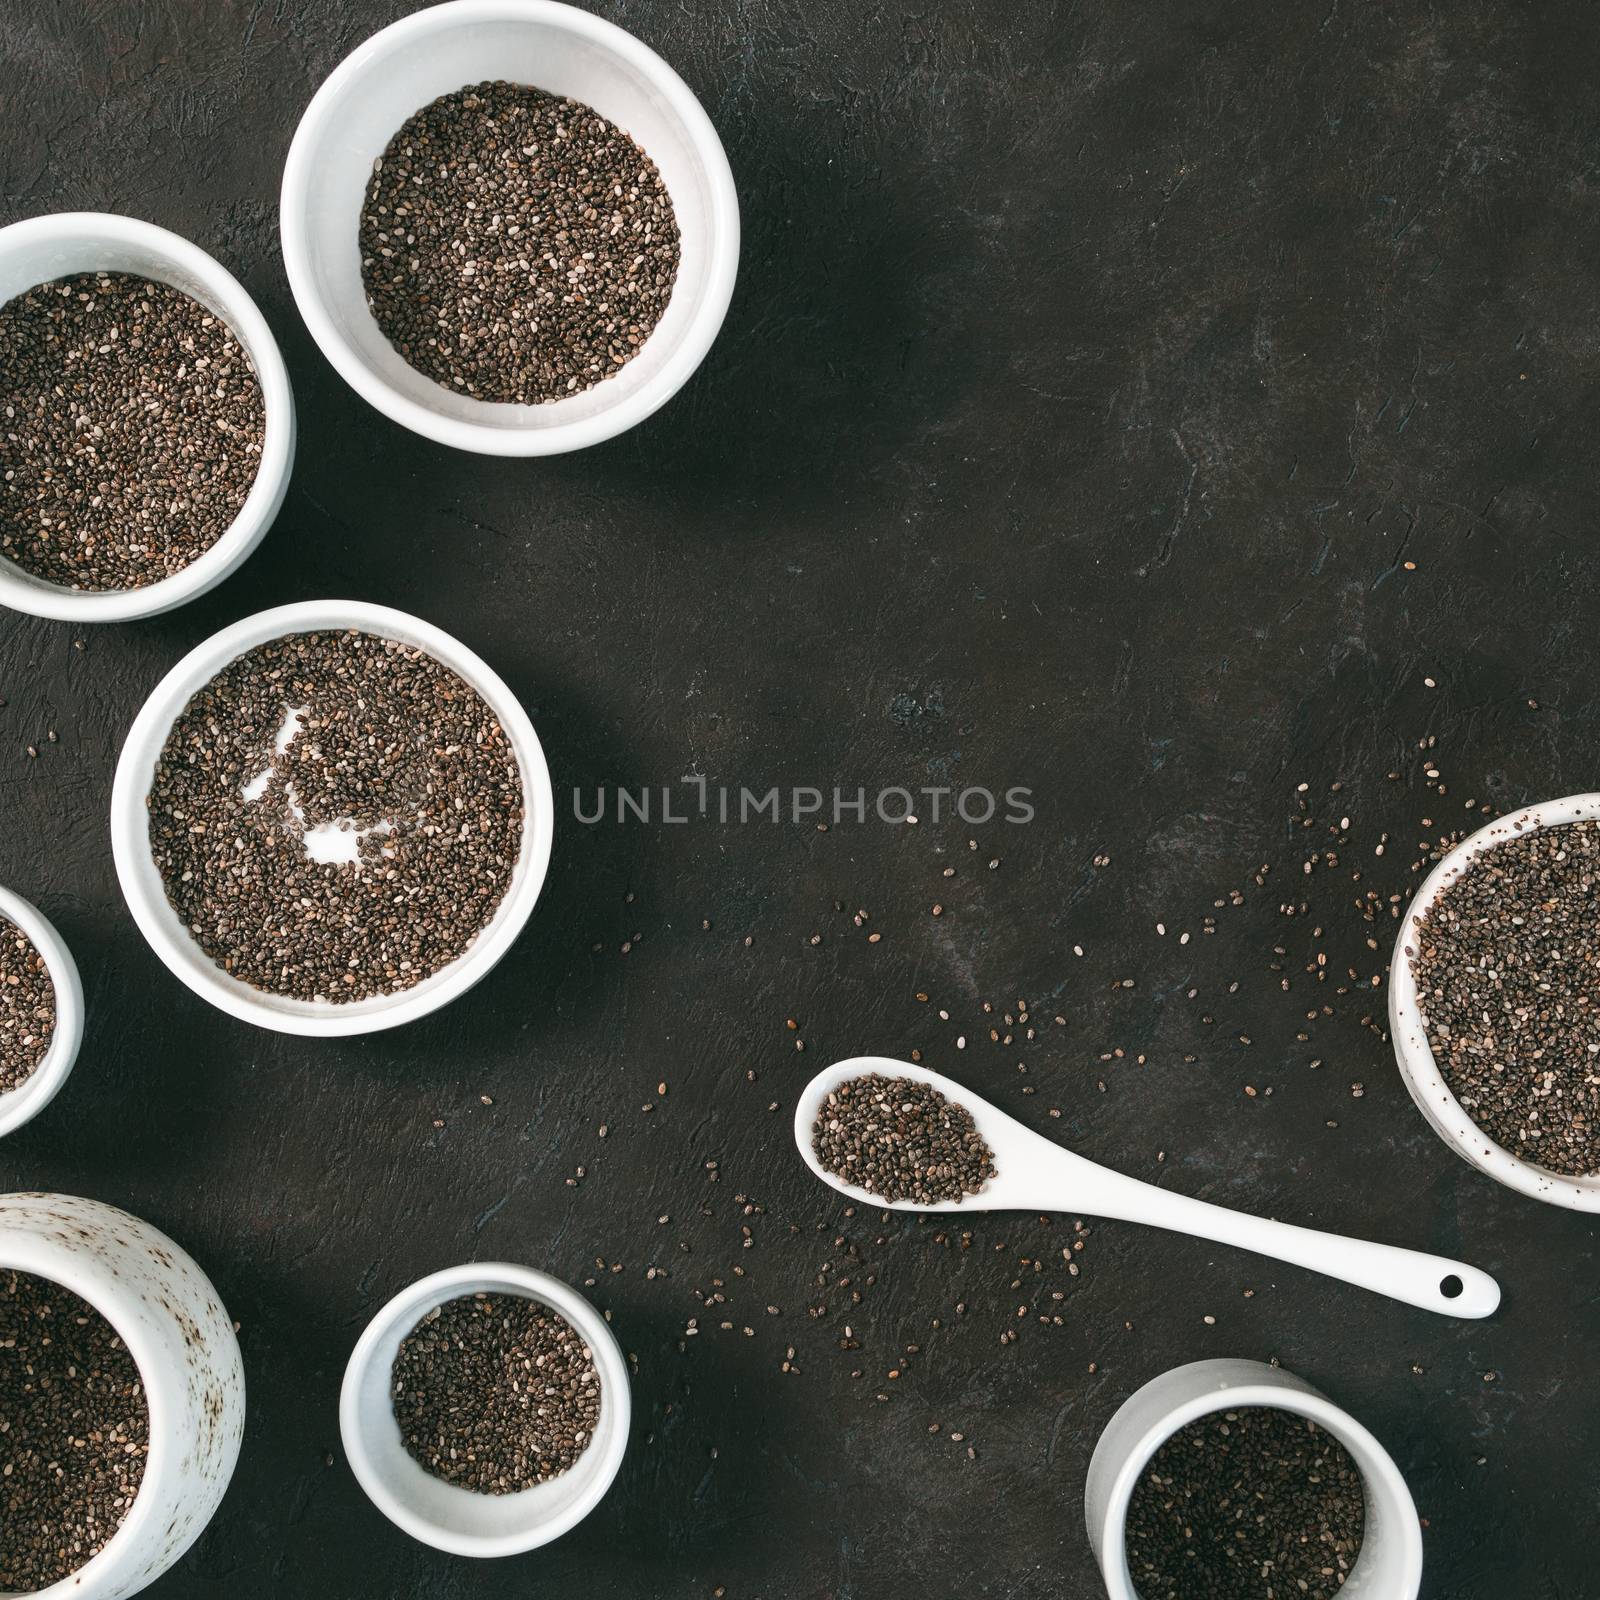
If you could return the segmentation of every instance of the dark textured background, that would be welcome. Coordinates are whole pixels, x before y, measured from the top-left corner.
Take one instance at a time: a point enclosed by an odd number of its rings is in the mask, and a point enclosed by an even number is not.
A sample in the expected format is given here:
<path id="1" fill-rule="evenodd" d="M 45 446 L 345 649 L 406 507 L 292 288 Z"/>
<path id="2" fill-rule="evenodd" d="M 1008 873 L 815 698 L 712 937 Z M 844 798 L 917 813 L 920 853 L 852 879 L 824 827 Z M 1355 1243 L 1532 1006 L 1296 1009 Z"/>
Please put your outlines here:
<path id="1" fill-rule="evenodd" d="M 121 209 L 186 233 L 240 274 L 284 343 L 301 410 L 300 460 L 280 522 L 242 574 L 174 617 L 89 632 L 6 614 L 0 626 L 0 880 L 39 902 L 78 953 L 91 1007 L 83 1056 L 64 1094 L 0 1151 L 0 1186 L 63 1188 L 129 1206 L 196 1254 L 240 1322 L 252 1404 L 239 1473 L 212 1529 L 155 1592 L 165 1596 L 593 1595 L 682 1597 L 1085 1596 L 1097 1591 L 1079 1501 L 1093 1438 L 1123 1396 L 1168 1365 L 1212 1354 L 1275 1355 L 1354 1410 L 1395 1451 L 1427 1520 L 1429 1597 L 1575 1600 L 1595 1594 L 1595 1225 L 1500 1190 L 1440 1146 L 1407 1100 L 1361 987 L 1385 965 L 1350 901 L 1410 888 L 1417 841 L 1459 826 L 1467 811 L 1596 787 L 1596 555 L 1597 14 L 1588 3 L 1040 4 L 1035 0 L 603 5 L 686 74 L 727 142 L 746 216 L 742 280 L 722 338 L 689 390 L 638 432 L 577 457 L 520 463 L 456 455 L 405 434 L 359 403 L 312 348 L 286 290 L 275 227 L 278 174 L 299 111 L 342 54 L 409 7 L 398 0 L 10 0 L 0 15 L 4 219 L 70 208 Z M 414 609 L 482 651 L 531 707 L 563 801 L 548 889 L 516 951 L 469 999 L 407 1031 L 341 1044 L 283 1039 L 227 1020 L 175 984 L 137 935 L 113 880 L 105 813 L 120 736 L 160 673 L 214 629 L 265 605 L 332 594 Z M 545 1552 L 484 1567 L 410 1543 L 366 1503 L 338 1454 L 335 1403 L 343 1361 L 370 1312 L 415 1275 L 474 1256 L 523 1260 L 592 1286 L 637 1365 L 635 1438 L 617 1487 L 588 1523 Z M 797 1083 L 837 1054 L 914 1049 L 1090 1155 L 1211 1199 L 1466 1256 L 1504 1277 L 1506 1306 L 1489 1324 L 1458 1324 L 1234 1253 L 1121 1225 L 1096 1227 L 1075 1280 L 1060 1265 L 1071 1221 L 976 1217 L 969 1238 L 843 1214 L 794 1159 L 785 1126 Z M 668 783 L 691 771 L 718 783 L 1031 785 L 1032 825 L 580 827 L 570 819 L 572 785 Z M 1020 996 L 1067 1024 L 1006 1048 L 986 1031 Z M 1348 815 L 1339 870 L 1300 865 Z M 1318 987 L 1301 969 L 1321 947 L 1335 976 Z"/>

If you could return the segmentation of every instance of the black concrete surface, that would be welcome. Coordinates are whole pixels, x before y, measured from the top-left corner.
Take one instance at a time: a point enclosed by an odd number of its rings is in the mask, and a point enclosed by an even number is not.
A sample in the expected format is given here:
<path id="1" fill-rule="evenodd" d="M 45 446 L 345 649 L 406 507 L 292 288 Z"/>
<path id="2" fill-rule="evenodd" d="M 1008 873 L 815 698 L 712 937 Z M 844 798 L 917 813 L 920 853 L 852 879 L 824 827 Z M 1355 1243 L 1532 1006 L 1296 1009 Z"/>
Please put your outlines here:
<path id="1" fill-rule="evenodd" d="M 1409 892 L 1419 846 L 1494 808 L 1596 787 L 1597 211 L 1596 11 L 1585 3 L 1041 4 L 1031 1 L 603 5 L 683 71 L 727 141 L 747 226 L 740 286 L 722 338 L 688 391 L 636 433 L 574 458 L 516 463 L 458 455 L 411 437 L 361 404 L 312 347 L 286 288 L 275 227 L 278 178 L 297 115 L 341 56 L 408 6 L 395 0 L 14 0 L 0 12 L 0 185 L 5 220 L 71 208 L 124 210 L 190 235 L 243 278 L 283 342 L 302 414 L 301 454 L 285 510 L 256 559 L 211 597 L 158 621 L 88 630 L 6 614 L 0 627 L 0 880 L 39 902 L 77 951 L 91 1008 L 82 1059 L 59 1101 L 0 1148 L 0 1187 L 53 1187 L 120 1203 L 168 1230 L 208 1268 L 241 1328 L 251 1405 L 240 1469 L 212 1529 L 153 1593 L 166 1596 L 1058 1597 L 1099 1593 L 1081 1521 L 1082 1476 L 1097 1432 L 1127 1392 L 1170 1365 L 1220 1353 L 1277 1358 L 1357 1413 L 1395 1452 L 1424 1515 L 1431 1600 L 1594 1597 L 1595 1224 L 1503 1191 L 1445 1150 L 1410 1104 L 1380 1033 L 1390 922 L 1368 927 L 1353 902 Z M 412 609 L 481 650 L 523 696 L 546 744 L 561 808 L 547 891 L 512 956 L 463 1002 L 405 1031 L 337 1044 L 296 1041 L 236 1024 L 180 988 L 142 942 L 118 894 L 107 841 L 107 799 L 120 740 L 147 690 L 195 642 L 259 607 L 331 595 Z M 636 1429 L 619 1483 L 588 1523 L 542 1553 L 480 1567 L 414 1545 L 368 1505 L 341 1458 L 334 1407 L 345 1356 L 376 1306 L 421 1273 L 472 1257 L 518 1259 L 585 1284 L 636 1361 Z M 1078 1150 L 1188 1194 L 1467 1258 L 1502 1276 L 1507 1300 L 1492 1322 L 1460 1324 L 1218 1247 L 1105 1223 L 1064 1270 L 1073 1220 L 983 1215 L 964 1233 L 846 1213 L 793 1158 L 786 1121 L 800 1082 L 837 1055 L 915 1050 Z M 1030 788 L 1032 822 L 799 823 L 580 824 L 573 788 L 675 784 L 687 773 L 721 786 Z M 1025 998 L 1038 1038 L 1002 1023 Z"/>

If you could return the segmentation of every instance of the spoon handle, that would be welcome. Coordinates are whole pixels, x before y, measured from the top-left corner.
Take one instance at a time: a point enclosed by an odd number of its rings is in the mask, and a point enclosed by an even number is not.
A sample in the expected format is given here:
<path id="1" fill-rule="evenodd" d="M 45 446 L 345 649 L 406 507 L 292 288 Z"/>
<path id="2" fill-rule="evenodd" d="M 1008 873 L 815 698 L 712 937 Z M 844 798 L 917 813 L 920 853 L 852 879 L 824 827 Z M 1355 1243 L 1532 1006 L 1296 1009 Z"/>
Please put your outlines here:
<path id="1" fill-rule="evenodd" d="M 1170 1192 L 1092 1165 L 1091 1198 L 1079 1172 L 1074 1174 L 1072 1206 L 1067 1207 L 1201 1237 L 1285 1261 L 1437 1313 L 1472 1319 L 1489 1316 L 1499 1305 L 1500 1289 L 1494 1277 L 1466 1263 L 1394 1246 L 1360 1240 L 1245 1214 Z"/>

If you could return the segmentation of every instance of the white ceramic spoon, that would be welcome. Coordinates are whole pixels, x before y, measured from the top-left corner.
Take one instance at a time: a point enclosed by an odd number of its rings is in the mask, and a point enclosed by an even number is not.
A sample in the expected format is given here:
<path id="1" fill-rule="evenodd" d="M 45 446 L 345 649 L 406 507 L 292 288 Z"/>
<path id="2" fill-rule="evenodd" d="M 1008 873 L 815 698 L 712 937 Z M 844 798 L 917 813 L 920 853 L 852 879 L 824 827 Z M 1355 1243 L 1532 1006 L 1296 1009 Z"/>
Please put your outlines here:
<path id="1" fill-rule="evenodd" d="M 1003 1210 L 1089 1214 L 1160 1227 L 1252 1251 L 1322 1273 L 1431 1311 L 1467 1318 L 1485 1318 L 1497 1309 L 1501 1292 L 1494 1278 L 1464 1263 L 1383 1244 L 1356 1240 L 1245 1214 L 1169 1192 L 1095 1164 L 1041 1137 L 973 1092 L 933 1071 L 887 1058 L 858 1057 L 819 1071 L 800 1095 L 795 1112 L 795 1139 L 803 1160 L 819 1178 L 852 1199 L 871 1207 L 911 1212 Z M 926 1081 L 969 1112 L 993 1153 L 997 1175 L 977 1194 L 960 1201 L 923 1205 L 908 1201 L 890 1202 L 823 1169 L 812 1148 L 812 1130 L 828 1094 L 845 1080 L 871 1073 Z"/>

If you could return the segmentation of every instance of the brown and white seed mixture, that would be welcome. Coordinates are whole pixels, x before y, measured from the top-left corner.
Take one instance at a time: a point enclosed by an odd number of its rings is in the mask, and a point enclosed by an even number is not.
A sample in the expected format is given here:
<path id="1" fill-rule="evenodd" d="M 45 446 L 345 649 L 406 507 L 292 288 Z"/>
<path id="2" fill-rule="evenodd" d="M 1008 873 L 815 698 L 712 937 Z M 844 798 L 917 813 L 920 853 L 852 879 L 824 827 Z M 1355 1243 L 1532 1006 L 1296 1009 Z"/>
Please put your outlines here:
<path id="1" fill-rule="evenodd" d="M 1408 932 L 1406 944 L 1435 1062 L 1464 1109 L 1499 1145 L 1554 1172 L 1589 1175 L 1600 1171 L 1600 824 L 1582 821 L 1512 836 L 1475 857 Z"/>
<path id="2" fill-rule="evenodd" d="M 494 712 L 460 676 L 416 647 L 353 630 L 290 635 L 255 648 L 228 665 L 190 700 L 166 739 L 147 798 L 149 842 L 169 900 L 207 956 L 234 976 L 264 991 L 310 1000 L 351 1002 L 412 987 L 458 958 L 491 920 L 510 883 L 520 850 L 525 800 L 517 758 Z"/>
<path id="3" fill-rule="evenodd" d="M 976 1127 L 970 1112 L 922 1080 L 866 1073 L 844 1081 L 828 1094 L 814 1125 L 811 1144 L 820 1163 L 833 1174 L 891 1202 L 910 1200 L 920 1204 L 960 1201 L 979 1192 L 995 1172 L 993 1154 Z"/>
<path id="4" fill-rule="evenodd" d="M 390 1396 L 407 1451 L 426 1471 L 448 1482 L 485 1494 L 513 1493 L 554 1478 L 571 1469 L 590 1444 L 601 1413 L 601 1384 L 590 1347 L 563 1317 L 534 1301 L 515 1294 L 480 1294 L 459 1297 L 431 1310 L 401 1342 L 393 1368 Z"/>
<path id="5" fill-rule="evenodd" d="M 368 305 L 382 332 L 410 365 L 442 385 L 486 402 L 537 404 L 584 391 L 615 373 L 638 353 L 667 307 L 679 265 L 679 233 L 670 197 L 654 164 L 629 136 L 584 104 L 517 83 L 485 82 L 442 96 L 407 120 L 375 163 L 360 219 L 359 246 Z"/>
<path id="6" fill-rule="evenodd" d="M 1360 1473 L 1345 1447 L 1310 1420 L 1279 1408 L 1247 1408 L 1204 1416 L 1169 1438 L 1154 1455 L 1132 1493 L 1126 1519 L 1126 1556 L 1140 1600 L 1327 1600 L 1339 1593 L 1361 1550 L 1365 1525 L 1365 1497 Z"/>
<path id="7" fill-rule="evenodd" d="M 110 1323 L 87 1302 L 46 1278 L 0 1270 L 0 1552 L 0 1590 L 29 1593 L 68 1578 L 108 1542 L 131 1508 L 143 1478 L 148 1438 L 148 1407 L 137 1365 Z"/>
<path id="8" fill-rule="evenodd" d="M 233 329 L 197 301 L 171 286 L 128 275 L 90 273 L 39 285 L 0 307 L 0 554 L 35 577 L 82 591 L 133 590 L 175 575 L 209 549 L 235 521 L 255 481 L 265 436 L 265 412 L 259 380 Z"/>
<path id="9" fill-rule="evenodd" d="M 50 1047 L 56 1016 L 55 992 L 46 964 L 28 936 L 12 922 L 0 916 L 0 1094 L 17 1088 L 36 1070 Z"/>

